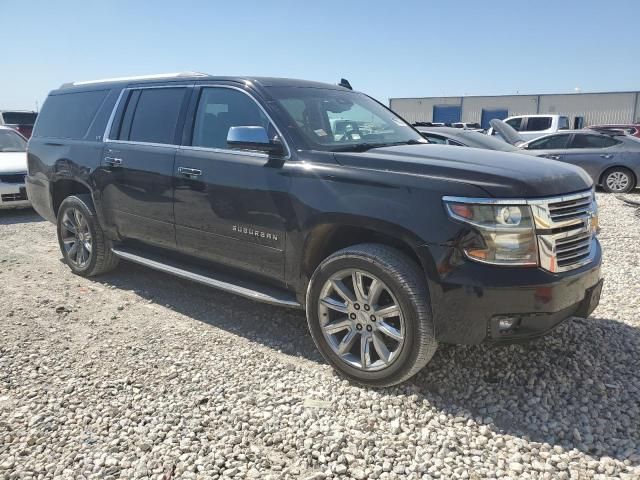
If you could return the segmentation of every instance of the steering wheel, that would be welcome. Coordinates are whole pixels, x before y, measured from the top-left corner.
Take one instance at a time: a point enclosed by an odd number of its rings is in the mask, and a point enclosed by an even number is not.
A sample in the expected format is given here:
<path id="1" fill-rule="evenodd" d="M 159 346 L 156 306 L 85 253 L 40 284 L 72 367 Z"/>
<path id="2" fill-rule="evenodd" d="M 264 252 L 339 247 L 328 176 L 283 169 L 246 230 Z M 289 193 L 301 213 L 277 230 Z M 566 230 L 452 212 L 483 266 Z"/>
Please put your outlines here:
<path id="1" fill-rule="evenodd" d="M 356 122 L 355 122 L 345 124 L 345 131 L 341 140 L 342 141 L 349 141 L 360 140 L 362 137 L 358 126 Z M 354 138 L 354 134 L 358 136 L 358 138 Z M 349 130 L 349 126 L 351 129 Z"/>

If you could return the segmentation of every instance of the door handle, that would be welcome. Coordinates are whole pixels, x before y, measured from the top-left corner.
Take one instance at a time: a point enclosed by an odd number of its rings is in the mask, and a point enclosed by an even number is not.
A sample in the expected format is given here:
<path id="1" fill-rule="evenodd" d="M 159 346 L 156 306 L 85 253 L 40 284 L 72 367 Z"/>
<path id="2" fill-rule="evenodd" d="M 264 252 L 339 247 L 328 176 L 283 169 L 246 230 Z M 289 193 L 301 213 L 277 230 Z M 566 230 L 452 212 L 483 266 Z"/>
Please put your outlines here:
<path id="1" fill-rule="evenodd" d="M 115 167 L 121 166 L 123 162 L 121 158 L 113 157 L 105 157 L 104 160 L 107 165 Z"/>
<path id="2" fill-rule="evenodd" d="M 548 155 L 547 158 L 555 160 L 558 160 L 562 157 L 559 155 Z"/>
<path id="3" fill-rule="evenodd" d="M 191 178 L 192 177 L 196 177 L 202 175 L 202 171 L 198 169 L 191 168 L 185 167 L 180 167 L 179 166 L 178 171 L 183 176 Z"/>
<path id="4" fill-rule="evenodd" d="M 609 159 L 613 157 L 613 155 L 611 154 L 601 154 L 600 157 L 605 159 Z"/>

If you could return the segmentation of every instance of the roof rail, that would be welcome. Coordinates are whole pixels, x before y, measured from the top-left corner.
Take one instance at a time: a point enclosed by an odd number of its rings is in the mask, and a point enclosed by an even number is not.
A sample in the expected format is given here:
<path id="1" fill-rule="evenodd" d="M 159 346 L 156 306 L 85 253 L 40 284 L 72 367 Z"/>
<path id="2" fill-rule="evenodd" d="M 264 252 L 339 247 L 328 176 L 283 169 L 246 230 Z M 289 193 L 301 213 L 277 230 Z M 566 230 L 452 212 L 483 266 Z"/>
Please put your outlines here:
<path id="1" fill-rule="evenodd" d="M 167 73 L 147 75 L 111 78 L 85 81 L 71 82 L 63 84 L 60 88 L 63 88 L 73 86 L 87 85 L 101 83 L 117 82 L 128 81 L 147 80 L 171 78 L 190 77 L 203 77 L 208 76 L 207 74 L 198 72 L 178 72 L 176 73 Z"/>

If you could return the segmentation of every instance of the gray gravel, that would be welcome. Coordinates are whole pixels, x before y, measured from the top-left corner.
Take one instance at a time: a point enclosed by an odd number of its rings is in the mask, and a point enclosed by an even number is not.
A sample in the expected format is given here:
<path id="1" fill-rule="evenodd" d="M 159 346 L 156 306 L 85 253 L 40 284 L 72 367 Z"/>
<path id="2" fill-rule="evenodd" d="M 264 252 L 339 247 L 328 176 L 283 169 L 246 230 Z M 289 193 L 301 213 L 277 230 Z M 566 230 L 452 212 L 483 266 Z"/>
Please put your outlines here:
<path id="1" fill-rule="evenodd" d="M 613 196 L 599 194 L 606 282 L 601 305 L 590 319 L 568 321 L 549 336 L 521 347 L 441 347 L 428 367 L 410 382 L 392 389 L 372 390 L 355 387 L 337 377 L 314 350 L 302 313 L 261 305 L 126 263 L 104 277 L 88 280 L 73 275 L 60 261 L 54 227 L 30 212 L 0 212 L 0 286 L 2 293 L 0 332 L 0 479 L 59 478 L 241 478 L 270 479 L 528 478 L 535 479 L 640 478 L 640 220 Z"/>

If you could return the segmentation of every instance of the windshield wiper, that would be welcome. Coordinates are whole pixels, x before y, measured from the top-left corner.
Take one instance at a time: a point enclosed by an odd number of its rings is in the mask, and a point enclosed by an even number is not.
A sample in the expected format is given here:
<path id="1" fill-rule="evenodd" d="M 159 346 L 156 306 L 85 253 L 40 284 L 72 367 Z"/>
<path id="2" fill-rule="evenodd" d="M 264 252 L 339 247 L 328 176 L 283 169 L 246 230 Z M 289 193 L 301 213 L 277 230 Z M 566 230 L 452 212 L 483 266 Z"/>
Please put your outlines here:
<path id="1" fill-rule="evenodd" d="M 405 145 L 410 145 L 427 144 L 429 142 L 412 139 L 408 140 L 399 142 L 375 143 L 363 143 L 351 145 L 347 145 L 335 148 L 331 151 L 342 152 L 346 152 L 350 151 L 357 152 L 363 152 L 374 148 L 378 148 L 394 146 Z"/>

